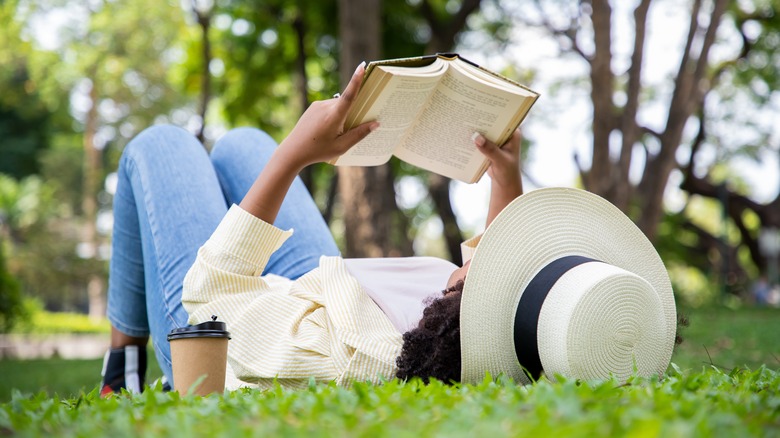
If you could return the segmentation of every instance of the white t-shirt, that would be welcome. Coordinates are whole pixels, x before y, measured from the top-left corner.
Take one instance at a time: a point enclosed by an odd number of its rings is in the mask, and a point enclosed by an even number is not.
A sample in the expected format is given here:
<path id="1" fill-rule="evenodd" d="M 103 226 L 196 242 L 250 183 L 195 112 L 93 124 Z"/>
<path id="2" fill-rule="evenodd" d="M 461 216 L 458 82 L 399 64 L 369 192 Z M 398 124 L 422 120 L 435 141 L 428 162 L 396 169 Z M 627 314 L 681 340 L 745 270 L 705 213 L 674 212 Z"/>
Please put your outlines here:
<path id="1" fill-rule="evenodd" d="M 364 290 L 384 312 L 398 331 L 404 333 L 416 327 L 422 317 L 426 299 L 441 296 L 441 291 L 445 289 L 450 276 L 457 266 L 449 261 L 433 257 L 402 257 L 398 258 L 370 258 L 344 259 L 345 266 L 351 275 L 356 278 Z"/>

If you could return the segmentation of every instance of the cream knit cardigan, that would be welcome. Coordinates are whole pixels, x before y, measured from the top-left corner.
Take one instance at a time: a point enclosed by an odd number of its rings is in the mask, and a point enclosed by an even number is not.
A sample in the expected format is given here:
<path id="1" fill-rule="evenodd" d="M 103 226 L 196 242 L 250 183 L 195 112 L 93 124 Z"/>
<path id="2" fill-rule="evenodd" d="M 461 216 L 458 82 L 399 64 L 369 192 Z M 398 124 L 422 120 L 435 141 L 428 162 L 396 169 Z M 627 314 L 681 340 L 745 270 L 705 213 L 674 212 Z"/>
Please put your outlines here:
<path id="1" fill-rule="evenodd" d="M 402 337 L 382 311 L 347 271 L 341 257 L 321 257 L 319 267 L 294 281 L 274 275 L 260 276 L 271 256 L 294 231 L 283 231 L 255 217 L 234 204 L 209 240 L 200 248 L 196 260 L 184 280 L 182 302 L 189 315 L 189 323 L 194 324 L 209 320 L 213 314 L 226 323 L 233 339 L 229 342 L 227 388 L 250 385 L 268 388 L 276 378 L 284 387 L 297 388 L 306 386 L 311 378 L 345 384 L 353 380 L 377 382 L 394 377 L 396 370 L 395 362 L 402 346 Z"/>

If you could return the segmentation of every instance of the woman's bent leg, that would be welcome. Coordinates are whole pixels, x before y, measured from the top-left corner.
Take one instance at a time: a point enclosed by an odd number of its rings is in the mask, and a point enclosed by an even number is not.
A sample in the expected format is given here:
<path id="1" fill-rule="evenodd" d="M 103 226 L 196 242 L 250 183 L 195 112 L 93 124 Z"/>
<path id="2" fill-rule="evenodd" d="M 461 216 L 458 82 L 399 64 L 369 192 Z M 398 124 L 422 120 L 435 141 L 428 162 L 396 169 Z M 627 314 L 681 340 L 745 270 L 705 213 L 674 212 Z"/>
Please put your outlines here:
<path id="1" fill-rule="evenodd" d="M 332 256 L 339 255 L 339 251 L 327 225 L 323 219 L 319 210 L 300 178 L 296 178 L 285 198 L 274 225 L 282 229 L 295 229 L 294 234 L 272 255 L 263 274 L 274 274 L 293 279 L 297 278 L 318 266 L 320 256 L 325 255 Z M 239 204 L 270 158 L 277 146 L 276 142 L 264 132 L 251 128 L 239 128 L 229 132 L 216 143 L 210 155 L 229 205 Z"/>
<path id="2" fill-rule="evenodd" d="M 145 130 L 127 145 L 120 162 L 117 190 L 114 202 L 115 219 L 109 280 L 108 317 L 115 328 L 129 336 L 140 337 L 151 334 L 158 363 L 170 382 L 172 378 L 169 346 L 166 336 L 171 329 L 186 325 L 188 316 L 181 303 L 182 284 L 184 276 L 194 262 L 198 248 L 210 237 L 226 212 L 226 203 L 210 160 L 202 145 L 190 134 L 179 128 L 168 126 L 157 126 Z"/>

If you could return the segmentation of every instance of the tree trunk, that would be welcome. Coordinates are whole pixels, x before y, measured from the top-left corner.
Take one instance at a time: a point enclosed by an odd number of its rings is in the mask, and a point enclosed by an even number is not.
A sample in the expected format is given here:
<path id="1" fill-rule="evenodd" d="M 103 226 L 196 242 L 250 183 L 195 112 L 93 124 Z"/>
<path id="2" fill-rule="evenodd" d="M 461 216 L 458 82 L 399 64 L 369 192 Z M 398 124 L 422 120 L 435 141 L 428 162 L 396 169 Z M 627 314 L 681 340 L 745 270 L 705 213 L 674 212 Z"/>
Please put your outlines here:
<path id="1" fill-rule="evenodd" d="M 463 1 L 459 10 L 446 22 L 439 19 L 428 0 L 423 0 L 420 5 L 420 12 L 425 19 L 431 30 L 431 39 L 426 48 L 426 53 L 448 52 L 454 47 L 456 36 L 465 27 L 468 17 L 479 9 L 481 0 L 467 0 Z M 440 175 L 433 173 L 429 173 L 428 182 L 428 190 L 437 212 L 442 222 L 445 244 L 451 261 L 458 265 L 462 264 L 460 245 L 465 238 L 458 225 L 452 206 L 450 192 L 450 180 Z"/>
<path id="2" fill-rule="evenodd" d="M 695 3 L 690 24 L 688 40 L 676 81 L 668 116 L 666 128 L 660 137 L 661 148 L 659 153 L 648 160 L 642 180 L 638 188 L 638 199 L 642 214 L 638 221 L 638 227 L 653 241 L 657 233 L 657 228 L 663 214 L 663 198 L 670 174 L 677 166 L 676 153 L 681 143 L 685 126 L 690 117 L 703 105 L 704 98 L 712 85 L 705 82 L 710 50 L 729 0 L 717 0 L 713 6 L 702 42 L 696 53 L 691 53 L 694 37 L 700 25 L 698 21 L 700 2 Z"/>
<path id="3" fill-rule="evenodd" d="M 413 252 L 411 242 L 406 235 L 405 217 L 402 221 L 397 220 L 403 217 L 396 204 L 392 183 L 394 178 L 388 165 L 372 167 L 339 168 L 339 178 L 340 198 L 344 208 L 346 245 L 346 257 L 389 257 L 410 256 Z"/>
<path id="4" fill-rule="evenodd" d="M 444 237 L 450 260 L 458 266 L 462 266 L 462 256 L 460 246 L 464 239 L 461 231 L 459 227 L 452 207 L 450 193 L 450 180 L 438 174 L 429 173 L 428 190 L 437 212 L 442 221 Z"/>
<path id="5" fill-rule="evenodd" d="M 339 193 L 344 212 L 346 247 L 346 257 L 372 257 L 412 255 L 412 246 L 406 231 L 406 221 L 396 204 L 392 168 L 386 164 L 378 167 L 339 167 Z M 341 44 L 340 73 L 342 86 L 347 84 L 355 68 L 361 61 L 379 59 L 381 41 L 380 22 L 381 0 L 339 0 L 339 19 Z"/>
<path id="6" fill-rule="evenodd" d="M 608 198 L 611 184 L 612 163 L 610 159 L 610 134 L 615 127 L 614 108 L 612 98 L 614 83 L 614 75 L 611 69 L 611 23 L 612 11 L 608 0 L 592 0 L 592 18 L 594 34 L 594 53 L 590 60 L 591 98 L 593 105 L 593 120 L 592 124 L 593 142 L 593 148 L 591 168 L 583 182 L 587 190 Z"/>
<path id="7" fill-rule="evenodd" d="M 589 63 L 593 114 L 592 130 L 593 144 L 591 166 L 589 170 L 580 169 L 585 188 L 606 198 L 627 213 L 631 205 L 638 206 L 637 224 L 650 240 L 654 240 L 663 212 L 663 198 L 670 174 L 677 167 L 676 154 L 683 139 L 684 127 L 696 110 L 702 107 L 706 95 L 712 86 L 708 79 L 709 53 L 729 0 L 716 0 L 706 4 L 710 9 L 707 19 L 700 20 L 705 4 L 702 0 L 693 1 L 687 38 L 668 111 L 666 126 L 662 132 L 654 132 L 640 125 L 637 116 L 642 88 L 641 77 L 647 17 L 651 0 L 641 0 L 634 10 L 635 30 L 630 69 L 620 77 L 625 78 L 627 99 L 624 107 L 616 106 L 612 97 L 619 82 L 612 70 L 611 29 L 612 9 L 608 0 L 591 0 L 590 5 L 593 34 L 593 53 L 587 55 L 578 43 L 579 20 L 571 20 L 573 26 L 561 29 L 554 26 L 542 8 L 538 7 L 542 23 L 553 35 L 566 37 L 572 45 L 568 50 L 578 54 Z M 635 188 L 628 179 L 633 150 L 644 134 L 654 135 L 660 144 L 659 152 L 648 151 L 641 181 Z M 620 134 L 620 143 L 610 144 L 614 133 Z"/>
<path id="8" fill-rule="evenodd" d="M 91 105 L 87 115 L 83 142 L 84 152 L 84 173 L 82 207 L 85 221 L 83 239 L 89 245 L 91 256 L 97 259 L 99 255 L 100 240 L 96 225 L 98 207 L 97 198 L 100 182 L 100 173 L 102 161 L 101 151 L 95 147 L 94 140 L 98 124 L 98 100 L 99 96 L 96 75 L 93 73 L 90 94 Z M 87 289 L 89 312 L 90 319 L 97 320 L 105 318 L 106 304 L 104 289 L 105 281 L 100 273 L 93 273 L 89 276 Z"/>
<path id="9" fill-rule="evenodd" d="M 199 141 L 205 144 L 205 138 L 204 134 L 206 123 L 206 115 L 211 94 L 210 62 L 212 58 L 209 32 L 211 21 L 211 11 L 200 11 L 195 0 L 192 0 L 192 6 L 197 22 L 201 29 L 202 35 L 202 51 L 201 92 L 199 106 L 199 114 L 201 118 L 201 125 L 196 135 Z"/>
<path id="10" fill-rule="evenodd" d="M 295 32 L 297 49 L 296 68 L 297 72 L 296 79 L 300 102 L 301 114 L 306 111 L 309 105 L 308 92 L 308 78 L 306 68 L 305 34 L 306 30 L 302 11 L 299 9 L 296 16 L 293 21 L 292 26 Z M 313 178 L 313 166 L 308 166 L 301 171 L 299 176 L 310 193 L 314 195 Z"/>

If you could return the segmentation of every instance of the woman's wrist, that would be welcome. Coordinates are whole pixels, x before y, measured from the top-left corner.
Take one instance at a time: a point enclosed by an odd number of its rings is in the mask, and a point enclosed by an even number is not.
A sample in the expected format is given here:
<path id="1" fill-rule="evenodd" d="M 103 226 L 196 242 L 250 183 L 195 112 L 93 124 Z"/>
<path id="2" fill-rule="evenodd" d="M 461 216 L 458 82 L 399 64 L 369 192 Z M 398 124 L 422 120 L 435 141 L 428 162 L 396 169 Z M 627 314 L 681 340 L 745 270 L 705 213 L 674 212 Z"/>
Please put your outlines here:
<path id="1" fill-rule="evenodd" d="M 514 195 L 515 197 L 522 193 L 522 182 L 519 174 L 513 177 L 500 180 L 494 179 L 492 182 L 492 186 L 491 190 L 496 191 L 500 193 L 506 193 L 510 195 Z"/>
<path id="2" fill-rule="evenodd" d="M 510 182 L 499 183 L 495 180 L 492 181 L 487 220 L 486 221 L 486 226 L 490 225 L 493 219 L 512 201 L 523 193 L 522 181 L 519 176 L 517 178 Z"/>
<path id="3" fill-rule="evenodd" d="M 268 223 L 274 223 L 279 210 L 288 190 L 303 166 L 278 147 L 239 205 L 243 209 Z"/>
<path id="4" fill-rule="evenodd" d="M 304 157 L 297 156 L 291 151 L 301 150 L 305 150 L 306 146 L 292 145 L 289 137 L 284 140 L 281 143 L 274 152 L 273 156 L 271 158 L 275 166 L 280 166 L 280 170 L 283 170 L 287 172 L 298 174 L 306 167 L 312 164 Z"/>

